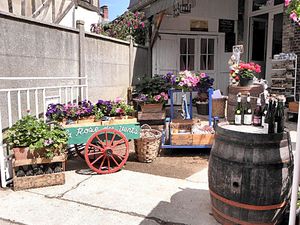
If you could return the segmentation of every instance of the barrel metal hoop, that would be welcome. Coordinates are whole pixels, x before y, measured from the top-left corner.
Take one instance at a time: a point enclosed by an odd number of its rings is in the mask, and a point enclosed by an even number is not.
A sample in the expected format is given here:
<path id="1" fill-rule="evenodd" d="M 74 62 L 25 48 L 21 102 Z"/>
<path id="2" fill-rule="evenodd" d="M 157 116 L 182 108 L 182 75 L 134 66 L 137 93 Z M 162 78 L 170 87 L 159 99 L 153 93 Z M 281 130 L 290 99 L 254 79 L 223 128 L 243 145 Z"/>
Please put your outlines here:
<path id="1" fill-rule="evenodd" d="M 214 152 L 211 152 L 211 157 L 212 155 L 220 160 L 235 164 L 243 165 L 244 168 L 250 168 L 262 166 L 263 168 L 266 165 L 272 165 L 278 167 L 286 168 L 290 168 L 291 166 L 291 159 L 289 159 L 279 162 L 272 162 L 260 163 L 248 162 L 233 161 L 229 159 L 222 157 Z"/>
<path id="2" fill-rule="evenodd" d="M 213 214 L 217 214 L 217 217 L 221 217 L 229 221 L 235 223 L 233 224 L 248 225 L 274 225 L 277 223 L 257 223 L 242 221 L 238 219 L 225 214 L 216 209 L 214 206 L 212 206 Z"/>
<path id="3" fill-rule="evenodd" d="M 224 203 L 234 207 L 241 208 L 249 210 L 258 211 L 262 211 L 273 210 L 283 208 L 286 204 L 286 202 L 285 201 L 281 203 L 273 205 L 260 206 L 247 204 L 243 203 L 241 203 L 227 199 L 217 194 L 211 190 L 210 189 L 210 194 L 218 200 Z"/>

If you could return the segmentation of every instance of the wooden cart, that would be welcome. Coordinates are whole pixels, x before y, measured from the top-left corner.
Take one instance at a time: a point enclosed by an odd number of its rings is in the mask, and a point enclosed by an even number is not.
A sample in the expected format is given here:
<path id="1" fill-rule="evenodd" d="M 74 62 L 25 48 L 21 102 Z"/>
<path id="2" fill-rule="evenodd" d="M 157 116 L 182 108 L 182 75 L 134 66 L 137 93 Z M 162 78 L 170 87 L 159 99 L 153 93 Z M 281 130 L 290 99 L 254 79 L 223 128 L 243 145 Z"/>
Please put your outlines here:
<path id="1" fill-rule="evenodd" d="M 85 144 L 83 155 L 86 162 L 90 169 L 100 174 L 106 174 L 113 173 L 121 169 L 127 161 L 129 153 L 129 144 L 128 140 L 131 140 L 140 138 L 140 127 L 139 123 L 135 122 L 130 122 L 126 121 L 122 122 L 118 121 L 118 124 L 102 125 L 100 123 L 86 124 L 88 125 L 82 124 L 66 125 L 65 128 L 69 136 L 69 145 L 75 145 L 75 149 L 79 150 L 78 149 L 78 145 Z"/>

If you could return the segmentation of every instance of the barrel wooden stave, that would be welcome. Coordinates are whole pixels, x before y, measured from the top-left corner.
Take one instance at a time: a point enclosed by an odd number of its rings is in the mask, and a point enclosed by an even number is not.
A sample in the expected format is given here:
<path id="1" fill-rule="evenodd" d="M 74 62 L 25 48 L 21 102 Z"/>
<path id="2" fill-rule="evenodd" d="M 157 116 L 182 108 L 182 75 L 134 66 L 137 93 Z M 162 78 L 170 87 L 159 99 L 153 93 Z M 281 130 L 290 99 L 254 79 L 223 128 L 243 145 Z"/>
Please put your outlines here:
<path id="1" fill-rule="evenodd" d="M 288 148 L 287 135 L 283 134 L 266 135 L 262 134 L 250 134 L 226 130 L 218 127 L 214 145 L 211 154 L 209 162 L 209 185 L 214 216 L 220 222 L 224 224 L 257 224 L 261 223 L 270 224 L 277 224 L 280 220 L 286 206 L 285 202 L 289 199 L 292 177 L 292 157 Z M 263 208 L 260 206 L 270 206 L 271 208 L 267 210 L 257 210 Z M 241 221 L 235 223 L 231 221 Z M 225 219 L 229 216 L 229 220 Z"/>

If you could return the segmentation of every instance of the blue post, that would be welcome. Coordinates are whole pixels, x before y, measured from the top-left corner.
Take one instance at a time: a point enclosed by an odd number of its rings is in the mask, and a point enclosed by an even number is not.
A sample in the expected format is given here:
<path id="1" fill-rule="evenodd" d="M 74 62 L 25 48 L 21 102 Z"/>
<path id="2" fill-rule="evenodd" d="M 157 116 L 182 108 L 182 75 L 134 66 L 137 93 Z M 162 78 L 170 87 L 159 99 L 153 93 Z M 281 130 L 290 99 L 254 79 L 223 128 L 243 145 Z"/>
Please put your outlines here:
<path id="1" fill-rule="evenodd" d="M 170 109 L 170 116 L 171 120 L 174 119 L 174 104 L 173 93 L 173 89 L 169 89 L 168 92 L 168 93 L 170 97 L 171 102 Z"/>
<path id="2" fill-rule="evenodd" d="M 213 125 L 212 124 L 212 99 L 213 89 L 211 88 L 210 87 L 208 91 L 209 101 L 209 126 Z"/>
<path id="3" fill-rule="evenodd" d="M 193 110 L 192 97 L 192 91 L 190 91 L 190 106 L 189 104 L 190 108 L 189 106 L 190 110 L 189 108 L 190 114 L 189 112 L 190 116 L 190 119 L 194 118 L 193 117 Z"/>

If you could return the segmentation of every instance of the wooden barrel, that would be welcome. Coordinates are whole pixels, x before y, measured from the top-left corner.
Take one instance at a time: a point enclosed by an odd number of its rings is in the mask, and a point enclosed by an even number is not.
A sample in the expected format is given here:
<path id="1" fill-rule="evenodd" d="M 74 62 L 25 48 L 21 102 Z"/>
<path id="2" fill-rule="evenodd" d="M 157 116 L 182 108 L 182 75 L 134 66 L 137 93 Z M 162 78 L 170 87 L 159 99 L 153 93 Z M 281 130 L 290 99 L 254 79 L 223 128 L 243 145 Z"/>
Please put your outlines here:
<path id="1" fill-rule="evenodd" d="M 279 224 L 286 208 L 290 195 L 292 180 L 293 161 L 287 133 L 279 134 L 268 134 L 246 133 L 246 132 L 252 132 L 251 129 L 261 129 L 248 126 L 223 125 L 216 128 L 215 142 L 212 149 L 209 161 L 209 169 L 208 173 L 209 179 L 209 187 L 213 214 L 217 221 L 223 224 L 259 225 Z M 234 131 L 237 129 L 247 131 Z"/>
<path id="2" fill-rule="evenodd" d="M 261 85 L 257 84 L 259 85 L 244 86 L 246 87 L 238 86 L 229 86 L 228 91 L 228 96 L 227 119 L 229 121 L 234 121 L 234 114 L 237 103 L 237 94 L 240 92 L 242 95 L 242 101 L 243 103 L 247 101 L 246 100 L 247 93 L 250 93 L 251 97 L 259 97 L 259 96 L 264 90 L 264 89 L 263 85 Z M 255 98 L 251 98 L 251 103 L 252 109 L 254 109 L 256 105 L 256 100 Z"/>

